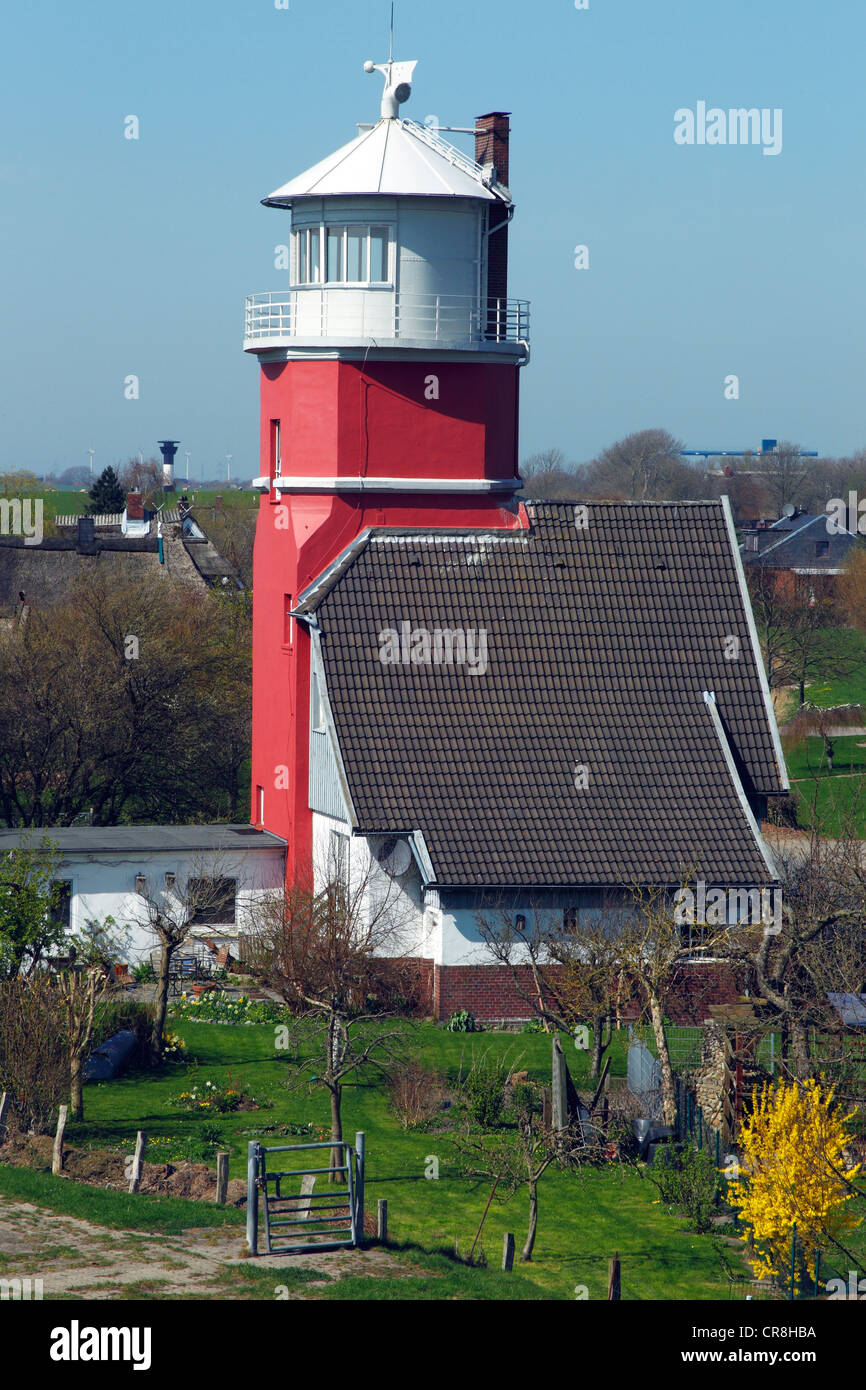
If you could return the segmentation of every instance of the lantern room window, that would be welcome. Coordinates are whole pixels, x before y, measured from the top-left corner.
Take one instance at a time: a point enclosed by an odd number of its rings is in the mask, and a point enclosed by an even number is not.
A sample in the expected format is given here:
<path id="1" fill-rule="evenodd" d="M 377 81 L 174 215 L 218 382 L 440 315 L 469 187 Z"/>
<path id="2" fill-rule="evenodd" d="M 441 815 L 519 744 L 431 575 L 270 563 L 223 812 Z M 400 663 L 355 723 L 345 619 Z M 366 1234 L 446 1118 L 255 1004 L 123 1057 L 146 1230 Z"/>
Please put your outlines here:
<path id="1" fill-rule="evenodd" d="M 353 286 L 383 285 L 390 283 L 390 239 L 388 227 L 363 224 L 330 225 L 295 230 L 295 262 L 298 285 L 343 284 Z"/>

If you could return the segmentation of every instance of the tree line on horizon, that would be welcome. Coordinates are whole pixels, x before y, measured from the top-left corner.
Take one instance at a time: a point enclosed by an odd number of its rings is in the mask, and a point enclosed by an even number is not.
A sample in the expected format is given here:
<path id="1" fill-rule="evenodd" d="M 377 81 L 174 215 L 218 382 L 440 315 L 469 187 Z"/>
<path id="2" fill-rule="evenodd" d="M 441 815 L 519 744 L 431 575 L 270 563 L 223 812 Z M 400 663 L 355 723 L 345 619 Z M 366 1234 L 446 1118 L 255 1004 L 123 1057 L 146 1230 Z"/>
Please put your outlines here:
<path id="1" fill-rule="evenodd" d="M 750 453 L 713 460 L 691 460 L 681 457 L 683 443 L 664 429 L 648 429 L 628 434 L 585 463 L 572 462 L 558 445 L 538 452 L 524 459 L 520 471 L 524 486 L 521 495 L 525 500 L 570 501 L 600 500 L 617 501 L 684 501 L 714 499 L 728 494 L 737 524 L 778 517 L 789 504 L 804 512 L 821 513 L 832 498 L 846 498 L 851 490 L 866 497 L 866 448 L 844 457 L 803 458 L 798 444 L 783 440 L 772 453 Z"/>

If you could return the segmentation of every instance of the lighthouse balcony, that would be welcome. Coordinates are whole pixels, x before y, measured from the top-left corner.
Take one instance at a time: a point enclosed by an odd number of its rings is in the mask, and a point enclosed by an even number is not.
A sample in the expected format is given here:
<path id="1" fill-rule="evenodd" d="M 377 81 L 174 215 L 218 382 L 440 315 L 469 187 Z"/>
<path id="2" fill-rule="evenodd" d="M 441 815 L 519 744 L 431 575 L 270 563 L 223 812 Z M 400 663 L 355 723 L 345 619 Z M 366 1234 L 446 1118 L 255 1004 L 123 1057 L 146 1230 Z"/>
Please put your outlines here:
<path id="1" fill-rule="evenodd" d="M 255 353 L 278 349 L 322 349 L 358 346 L 387 347 L 397 345 L 406 349 L 489 352 L 508 355 L 527 354 L 529 338 L 529 302 L 520 300 L 444 294 L 409 294 L 386 289 L 380 291 L 307 287 L 247 296 L 243 350 Z"/>

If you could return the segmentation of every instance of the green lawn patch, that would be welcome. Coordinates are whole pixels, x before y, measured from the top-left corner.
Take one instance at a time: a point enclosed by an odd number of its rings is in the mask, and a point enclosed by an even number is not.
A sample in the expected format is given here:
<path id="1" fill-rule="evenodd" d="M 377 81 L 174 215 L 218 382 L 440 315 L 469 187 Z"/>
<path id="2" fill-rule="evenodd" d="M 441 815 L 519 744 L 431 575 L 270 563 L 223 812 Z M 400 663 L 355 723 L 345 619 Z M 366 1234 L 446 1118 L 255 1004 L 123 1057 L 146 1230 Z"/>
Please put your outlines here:
<path id="1" fill-rule="evenodd" d="M 242 1226 L 245 1220 L 243 1212 L 237 1208 L 140 1193 L 133 1195 L 78 1182 L 20 1167 L 0 1164 L 0 1194 L 50 1208 L 56 1212 L 107 1227 L 163 1234 L 175 1234 L 197 1227 L 219 1227 Z"/>
<path id="2" fill-rule="evenodd" d="M 694 1235 L 655 1202 L 657 1191 L 638 1169 L 617 1166 L 566 1173 L 549 1170 L 541 1181 L 539 1233 L 532 1264 L 516 1267 L 511 1281 L 499 1271 L 504 1232 L 514 1232 L 519 1256 L 529 1213 L 525 1188 L 504 1205 L 493 1201 L 480 1242 L 489 1268 L 471 1268 L 454 1261 L 455 1242 L 462 1256 L 470 1249 L 491 1185 L 463 1175 L 449 1138 L 447 1109 L 424 1130 L 403 1130 L 390 1110 L 380 1077 L 373 1073 L 345 1089 L 343 1109 L 346 1138 L 363 1129 L 367 1137 L 367 1210 L 374 1213 L 378 1197 L 389 1200 L 389 1232 L 402 1260 L 430 1260 L 421 1279 L 359 1274 L 314 1292 L 316 1297 L 382 1298 L 503 1297 L 573 1298 L 606 1298 L 609 1259 L 618 1250 L 623 1264 L 623 1299 L 713 1299 L 729 1297 L 731 1281 L 745 1277 L 739 1253 L 712 1237 Z M 118 1147 L 131 1152 L 136 1131 L 193 1142 L 205 1126 L 219 1128 L 219 1144 L 230 1152 L 230 1176 L 245 1178 L 248 1142 L 257 1139 L 269 1146 L 292 1143 L 291 1130 L 302 1125 L 328 1126 L 328 1100 L 323 1091 L 289 1091 L 284 1083 L 292 1068 L 275 1046 L 275 1029 L 266 1025 L 228 1026 L 171 1022 L 188 1044 L 185 1059 L 162 1074 L 139 1073 L 85 1088 L 85 1122 L 67 1127 L 68 1142 L 75 1146 Z M 551 1037 L 494 1032 L 455 1034 L 425 1023 L 416 1032 L 419 1063 L 455 1079 L 476 1052 L 492 1048 L 541 1082 L 550 1080 Z M 106 1224 L 175 1231 L 196 1225 L 241 1223 L 242 1213 L 174 1199 L 134 1197 L 89 1188 L 85 1206 L 56 1208 Z M 199 1076 L 229 1073 L 271 1104 L 265 1111 L 197 1115 L 176 1109 L 170 1102 L 197 1072 Z M 69 1203 L 71 1183 L 14 1169 L 11 1196 L 42 1191 L 46 1205 L 56 1192 Z M 564 1038 L 575 1083 L 584 1091 L 590 1090 L 588 1054 Z M 625 1029 L 615 1036 L 612 1071 L 624 1077 L 628 1035 Z"/>

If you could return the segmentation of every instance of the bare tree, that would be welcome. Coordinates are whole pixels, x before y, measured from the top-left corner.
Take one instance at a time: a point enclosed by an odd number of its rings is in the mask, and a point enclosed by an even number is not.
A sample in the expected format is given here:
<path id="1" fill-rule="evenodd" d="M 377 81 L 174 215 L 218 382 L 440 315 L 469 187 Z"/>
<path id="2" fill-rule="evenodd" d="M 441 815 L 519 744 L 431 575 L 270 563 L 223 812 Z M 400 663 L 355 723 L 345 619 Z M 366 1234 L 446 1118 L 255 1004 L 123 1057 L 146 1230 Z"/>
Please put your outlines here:
<path id="1" fill-rule="evenodd" d="M 648 429 L 631 434 L 611 445 L 590 464 L 587 471 L 587 483 L 591 496 L 640 501 L 658 499 L 675 495 L 686 496 L 701 492 L 701 477 L 681 459 L 682 442 L 663 429 Z"/>
<path id="2" fill-rule="evenodd" d="M 147 505 L 162 489 L 163 470 L 161 462 L 154 457 L 143 460 L 134 457 L 129 459 L 120 471 L 120 482 L 125 492 L 134 491 L 142 493 L 143 500 Z"/>
<path id="3" fill-rule="evenodd" d="M 538 906 L 518 915 L 502 906 L 477 913 L 480 934 L 492 958 L 510 969 L 516 991 L 543 1022 L 570 1034 L 586 1022 L 592 1030 L 590 1076 L 597 1077 L 612 1036 L 612 1027 L 621 974 L 621 961 L 611 906 L 593 915 L 593 919 L 578 927 L 577 915 Z"/>
<path id="4" fill-rule="evenodd" d="M 753 563 L 746 568 L 748 587 L 762 646 L 769 687 L 773 691 L 789 684 L 797 685 L 800 706 L 804 705 L 806 684 L 822 672 L 826 659 L 827 634 L 837 621 L 835 604 L 827 595 L 823 576 L 815 576 L 809 585 L 792 585 L 788 574 Z M 851 662 L 843 656 L 835 655 L 837 674 L 845 674 Z"/>
<path id="5" fill-rule="evenodd" d="M 779 516 L 787 504 L 801 506 L 805 498 L 815 461 L 802 457 L 799 445 L 783 440 L 771 452 L 755 455 L 754 461 L 756 469 L 765 475 L 762 479 Z"/>
<path id="6" fill-rule="evenodd" d="M 468 1110 L 464 1114 L 462 1131 L 454 1136 L 453 1143 L 462 1166 L 468 1174 L 493 1180 L 492 1199 L 498 1192 L 500 1201 L 506 1202 L 525 1186 L 529 1190 L 529 1211 L 527 1233 L 519 1260 L 530 1263 L 537 1235 L 539 1210 L 538 1188 L 541 1177 L 558 1158 L 563 1150 L 562 1138 L 557 1139 L 543 1124 L 540 1088 L 530 1083 L 521 1083 L 513 1087 L 507 1125 L 494 1132 L 478 1133 L 469 1122 Z"/>
<path id="7" fill-rule="evenodd" d="M 318 1084 L 327 1090 L 331 1102 L 332 1175 L 341 1162 L 343 1088 L 347 1078 L 370 1066 L 382 1071 L 405 1057 L 408 1028 L 395 1022 L 418 992 L 417 968 L 404 954 L 413 913 L 395 884 L 371 857 L 366 869 L 353 874 L 348 866 L 327 864 L 322 888 L 303 880 L 256 906 L 246 950 L 247 964 L 253 973 L 278 992 L 297 1016 L 299 1037 L 312 1042 L 312 1052 L 296 1048 L 294 1085 Z"/>
<path id="8" fill-rule="evenodd" d="M 80 1121 L 83 1117 L 83 1067 L 93 1034 L 96 1002 L 106 994 L 110 984 L 109 978 L 101 967 L 94 965 L 84 970 L 67 970 L 57 976 L 57 985 L 65 1027 L 65 1042 L 69 1063 L 70 1087 L 70 1118 Z"/>
<path id="9" fill-rule="evenodd" d="M 831 1003 L 830 994 L 858 996 L 866 991 L 866 876 L 862 860 L 862 842 L 848 832 L 832 840 L 820 834 L 819 814 L 813 805 L 811 830 L 801 838 L 784 840 L 774 848 L 781 879 L 781 929 L 776 932 L 735 929 L 716 945 L 715 955 L 750 971 L 754 996 L 761 1001 L 760 1012 L 750 1031 L 760 1036 L 779 1030 L 782 1038 L 781 1063 L 800 1082 L 814 1075 L 816 1068 L 809 1037 L 816 1033 L 837 1047 L 835 1061 L 849 1082 L 857 1080 L 845 1063 L 861 1045 L 861 1032 Z M 863 1103 L 863 1077 L 856 1100 Z"/>
<path id="10" fill-rule="evenodd" d="M 177 878 L 173 887 L 160 888 L 146 879 L 140 891 L 147 926 L 158 942 L 160 953 L 150 1050 L 152 1063 L 157 1065 L 162 1055 L 170 976 L 170 964 L 176 952 L 186 940 L 194 923 L 218 922 L 237 890 L 238 882 L 237 872 L 221 854 L 201 856 L 195 860 L 191 871 Z"/>

